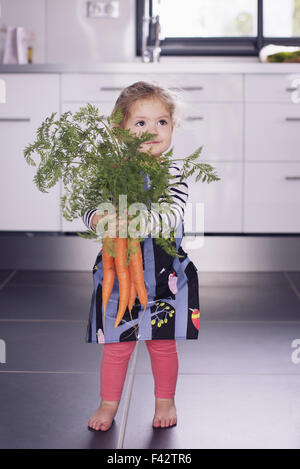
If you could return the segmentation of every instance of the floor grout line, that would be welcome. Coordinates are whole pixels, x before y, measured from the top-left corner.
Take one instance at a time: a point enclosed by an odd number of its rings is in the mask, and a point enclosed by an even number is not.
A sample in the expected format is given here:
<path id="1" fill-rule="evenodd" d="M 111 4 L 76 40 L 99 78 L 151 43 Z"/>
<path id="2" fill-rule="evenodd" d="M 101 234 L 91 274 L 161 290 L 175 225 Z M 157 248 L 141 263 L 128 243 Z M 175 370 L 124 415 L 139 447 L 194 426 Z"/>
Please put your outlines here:
<path id="1" fill-rule="evenodd" d="M 195 372 L 178 372 L 178 376 L 182 375 L 193 376 L 295 376 L 295 374 L 291 372 L 289 373 L 277 372 L 279 373 L 271 373 L 263 372 L 259 373 L 255 372 L 251 373 L 237 372 L 236 373 L 230 372 L 218 373 L 214 372 L 210 373 L 202 372 L 197 373 Z M 136 371 L 136 375 L 152 375 L 152 371 L 146 372 L 142 372 Z M 295 371 L 297 377 L 300 378 L 299 373 Z"/>
<path id="2" fill-rule="evenodd" d="M 0 290 L 2 290 L 4 287 L 17 272 L 17 270 L 15 270 L 11 272 L 8 276 L 2 283 L 0 286 Z"/>
<path id="3" fill-rule="evenodd" d="M 30 374 L 98 374 L 98 371 L 54 371 L 34 370 L 0 370 L 0 373 L 11 373 Z"/>
<path id="4" fill-rule="evenodd" d="M 292 324 L 296 324 L 300 323 L 300 319 L 298 320 L 239 320 L 210 320 L 202 319 L 202 323 L 215 324 L 273 324 L 281 323 Z M 25 319 L 21 318 L 17 319 L 7 318 L 0 318 L 0 322 L 53 322 L 82 323 L 86 323 L 86 320 L 64 319 Z M 186 340 L 186 338 L 181 339 L 175 339 L 178 340 Z M 189 339 L 192 340 L 194 339 Z"/>
<path id="5" fill-rule="evenodd" d="M 131 398 L 134 379 L 138 349 L 139 345 L 139 341 L 137 341 L 137 343 L 135 347 L 133 359 L 131 368 L 129 374 L 129 381 L 126 395 L 125 400 L 125 404 L 121 425 L 119 438 L 117 446 L 117 449 L 123 449 L 123 445 L 125 436 L 125 433 L 128 416 L 129 407 Z"/>
<path id="6" fill-rule="evenodd" d="M 248 373 L 238 372 L 234 373 L 230 372 L 218 373 L 208 373 L 204 372 L 200 373 L 192 372 L 179 372 L 178 375 L 197 376 L 294 376 L 294 373 L 285 373 L 281 372 L 275 373 L 269 373 L 265 372 L 257 373 Z M 78 374 L 82 374 L 97 375 L 100 373 L 97 371 L 62 371 L 22 370 L 0 370 L 0 374 L 10 373 L 13 374 Z M 138 371 L 135 373 L 130 372 L 129 375 L 130 376 L 128 388 L 130 387 L 130 394 L 128 391 L 125 398 L 125 408 L 126 414 L 122 417 L 121 430 L 122 435 L 119 439 L 119 442 L 123 442 L 128 413 L 134 375 L 152 375 L 152 371 L 146 372 L 140 372 Z M 300 378 L 298 373 L 295 375 Z M 129 396 L 129 399 L 126 397 Z M 122 446 L 119 447 L 122 449 Z"/>
<path id="7" fill-rule="evenodd" d="M 300 293 L 297 288 L 295 284 L 290 277 L 287 272 L 284 271 L 283 274 L 287 280 L 292 289 L 300 301 Z"/>
<path id="8" fill-rule="evenodd" d="M 1 317 L 0 322 L 68 322 L 81 323 L 85 323 L 88 321 L 84 320 L 66 319 L 21 319 L 23 318 L 17 319 L 6 318 L 2 318 Z"/>

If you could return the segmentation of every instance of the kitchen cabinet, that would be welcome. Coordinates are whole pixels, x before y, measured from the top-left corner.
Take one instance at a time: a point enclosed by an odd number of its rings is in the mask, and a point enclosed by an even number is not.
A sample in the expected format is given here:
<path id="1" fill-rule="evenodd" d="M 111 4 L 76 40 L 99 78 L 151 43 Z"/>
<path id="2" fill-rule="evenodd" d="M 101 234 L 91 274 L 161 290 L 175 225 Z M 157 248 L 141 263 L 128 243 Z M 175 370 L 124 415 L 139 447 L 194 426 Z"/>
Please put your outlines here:
<path id="1" fill-rule="evenodd" d="M 178 128 L 174 130 L 174 156 L 179 157 L 186 156 L 202 145 L 201 158 L 206 160 L 221 161 L 241 161 L 243 158 L 243 103 L 202 103 L 196 102 L 194 103 L 187 103 L 185 111 L 185 117 Z"/>
<path id="2" fill-rule="evenodd" d="M 245 155 L 244 222 L 243 232 L 272 233 L 300 233 L 299 209 L 300 205 L 300 154 L 299 147 L 300 125 L 300 102 L 297 98 L 300 88 L 300 74 L 267 76 L 258 74 L 254 76 L 246 76 L 245 85 Z"/>
<path id="3" fill-rule="evenodd" d="M 299 137 L 300 133 L 300 105 L 293 104 L 273 103 L 252 103 L 246 103 L 245 132 L 245 161 L 300 161 Z"/>
<path id="4" fill-rule="evenodd" d="M 101 74 L 95 74 L 84 73 L 80 74 L 62 74 L 62 96 L 64 101 L 115 101 L 123 88 L 137 81 L 156 81 L 163 84 L 176 92 L 180 91 L 183 101 L 188 101 L 192 102 L 197 101 L 241 101 L 243 98 L 243 89 L 242 76 L 234 74 L 201 74 L 179 73 L 181 74 L 155 73 L 127 74 L 121 73 L 109 74 L 105 73 Z"/>
<path id="5" fill-rule="evenodd" d="M 288 104 L 297 101 L 299 102 L 300 94 L 300 73 L 280 73 L 271 75 L 267 74 L 259 73 L 257 74 L 245 74 L 245 102 L 258 102 L 271 103 L 275 102 Z"/>
<path id="6" fill-rule="evenodd" d="M 224 174 L 229 175 L 220 183 L 206 187 L 207 183 L 196 182 L 192 177 L 189 183 L 189 204 L 198 202 L 209 208 L 205 226 L 205 231 L 240 231 L 242 224 L 241 202 L 242 196 L 242 167 L 240 163 L 243 157 L 243 75 L 209 74 L 202 75 L 196 74 L 180 74 L 176 75 L 164 74 L 151 74 L 146 76 L 142 74 L 83 74 L 77 75 L 63 74 L 62 79 L 62 89 L 63 113 L 67 110 L 75 111 L 89 102 L 97 106 L 101 114 L 109 115 L 122 88 L 140 80 L 155 81 L 164 85 L 180 95 L 181 103 L 187 103 L 182 109 L 182 120 L 179 127 L 175 129 L 173 134 L 174 158 L 181 158 L 186 156 L 202 145 L 201 161 L 216 165 L 211 161 L 220 161 Z M 84 229 L 81 219 L 70 222 L 62 219 L 62 228 L 67 231 L 79 230 Z M 219 206 L 215 206 L 216 194 L 223 195 L 222 202 L 222 215 L 216 216 Z M 208 215 L 211 209 L 214 216 Z"/>
<path id="7" fill-rule="evenodd" d="M 0 105 L 0 129 L 1 147 L 0 170 L 0 209 L 1 213 L 0 230 L 11 231 L 61 231 L 61 220 L 59 211 L 60 193 L 59 185 L 51 189 L 48 194 L 40 192 L 34 183 L 33 178 L 36 172 L 36 168 L 28 165 L 24 157 L 24 148 L 34 140 L 37 128 L 45 118 L 53 112 L 59 112 L 59 75 L 2 74 L 0 79 L 4 80 L 6 89 L 6 102 Z"/>
<path id="8" fill-rule="evenodd" d="M 245 213 L 244 232 L 251 233 L 255 232 L 260 233 L 300 233 L 300 162 L 295 163 L 289 162 L 245 162 L 245 201 L 244 199 Z"/>
<path id="9" fill-rule="evenodd" d="M 243 162 L 234 162 L 214 161 L 213 165 L 217 173 L 221 180 L 216 183 L 209 184 L 195 181 L 194 174 L 189 180 L 189 196 L 187 204 L 191 204 L 189 209 L 193 210 L 192 222 L 190 225 L 186 215 L 185 218 L 185 232 L 198 232 L 196 233 L 209 232 L 238 233 L 242 232 L 242 208 L 243 186 Z M 206 163 L 212 163 L 208 161 L 203 161 Z"/>
<path id="10" fill-rule="evenodd" d="M 24 146 L 33 141 L 37 128 L 45 117 L 56 111 L 61 113 L 70 110 L 74 113 L 89 102 L 99 108 L 100 114 L 109 115 L 122 89 L 138 80 L 155 81 L 168 87 L 180 96 L 179 101 L 182 111 L 182 120 L 173 135 L 174 158 L 183 158 L 202 145 L 200 161 L 213 165 L 221 180 L 210 184 L 195 181 L 193 175 L 189 180 L 189 204 L 200 206 L 200 222 L 185 223 L 185 231 L 189 232 L 224 233 L 299 233 L 300 155 L 299 149 L 300 101 L 300 73 L 282 73 L 283 66 L 270 73 L 263 65 L 257 68 L 268 71 L 264 73 L 249 70 L 250 66 L 229 72 L 224 69 L 191 73 L 188 65 L 172 74 L 172 67 L 148 67 L 135 65 L 129 74 L 130 67 L 120 65 L 119 69 L 112 66 L 97 72 L 19 73 L 3 73 L 0 78 L 5 81 L 7 102 L 0 105 L 1 159 L 1 170 L 2 230 L 75 232 L 87 230 L 80 218 L 69 223 L 61 214 L 60 199 L 64 192 L 62 182 L 45 194 L 38 191 L 32 180 L 36 170 L 26 164 L 23 155 Z M 9 211 L 4 200 L 9 201 Z"/>

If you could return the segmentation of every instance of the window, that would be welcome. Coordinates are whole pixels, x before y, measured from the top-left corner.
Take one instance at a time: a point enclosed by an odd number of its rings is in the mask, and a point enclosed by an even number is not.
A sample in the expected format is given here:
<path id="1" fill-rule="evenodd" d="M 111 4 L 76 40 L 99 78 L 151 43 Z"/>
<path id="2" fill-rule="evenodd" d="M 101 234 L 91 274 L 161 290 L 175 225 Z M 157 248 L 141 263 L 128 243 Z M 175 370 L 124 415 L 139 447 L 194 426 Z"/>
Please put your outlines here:
<path id="1" fill-rule="evenodd" d="M 261 48 L 269 43 L 300 46 L 300 0 L 168 0 L 136 0 L 137 26 L 137 55 L 141 55 L 143 37 L 145 45 L 149 46 L 154 45 L 153 26 L 156 16 L 159 15 L 161 55 L 222 55 L 253 56 L 258 55 Z M 143 30 L 143 18 L 149 16 L 154 19 L 152 26 L 145 20 Z"/>

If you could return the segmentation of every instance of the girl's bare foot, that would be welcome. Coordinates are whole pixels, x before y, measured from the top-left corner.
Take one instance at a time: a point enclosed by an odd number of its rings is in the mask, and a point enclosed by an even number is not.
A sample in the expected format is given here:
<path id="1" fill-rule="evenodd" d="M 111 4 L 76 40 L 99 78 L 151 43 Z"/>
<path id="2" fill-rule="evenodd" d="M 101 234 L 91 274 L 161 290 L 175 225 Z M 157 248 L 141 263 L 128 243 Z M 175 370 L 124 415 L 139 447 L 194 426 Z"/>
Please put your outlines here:
<path id="1" fill-rule="evenodd" d="M 153 427 L 161 427 L 166 428 L 164 427 L 174 426 L 177 422 L 177 418 L 176 407 L 174 402 L 174 398 L 167 399 L 155 397 L 155 414 L 153 420 L 153 424 L 152 422 Z"/>
<path id="2" fill-rule="evenodd" d="M 107 431 L 111 426 L 115 415 L 116 415 L 119 404 L 120 401 L 109 401 L 101 400 L 100 406 L 94 414 L 90 418 L 88 424 L 89 428 L 96 430 Z"/>

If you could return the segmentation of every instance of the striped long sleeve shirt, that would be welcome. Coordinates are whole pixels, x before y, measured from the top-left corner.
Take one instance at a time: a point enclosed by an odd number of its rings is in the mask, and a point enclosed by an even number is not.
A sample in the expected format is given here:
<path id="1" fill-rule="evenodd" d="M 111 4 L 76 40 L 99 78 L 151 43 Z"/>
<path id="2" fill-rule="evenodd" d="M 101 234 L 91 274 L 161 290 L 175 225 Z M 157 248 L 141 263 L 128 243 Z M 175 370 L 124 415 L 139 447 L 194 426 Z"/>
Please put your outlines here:
<path id="1" fill-rule="evenodd" d="M 184 217 L 185 206 L 188 198 L 188 184 L 184 181 L 180 182 L 181 170 L 178 166 L 173 163 L 169 167 L 169 174 L 176 177 L 169 180 L 173 187 L 170 187 L 168 192 L 172 199 L 172 202 L 169 206 L 167 213 L 162 213 L 152 208 L 146 211 L 142 211 L 145 217 L 145 222 L 150 222 L 150 228 L 151 232 L 158 230 L 162 232 L 162 229 L 177 229 Z M 97 209 L 92 209 L 86 211 L 82 217 L 82 221 L 89 230 L 95 231 L 91 223 L 93 216 L 97 211 Z M 160 198 L 158 203 L 163 202 L 163 198 Z M 149 214 L 151 214 L 151 218 L 149 220 Z"/>

